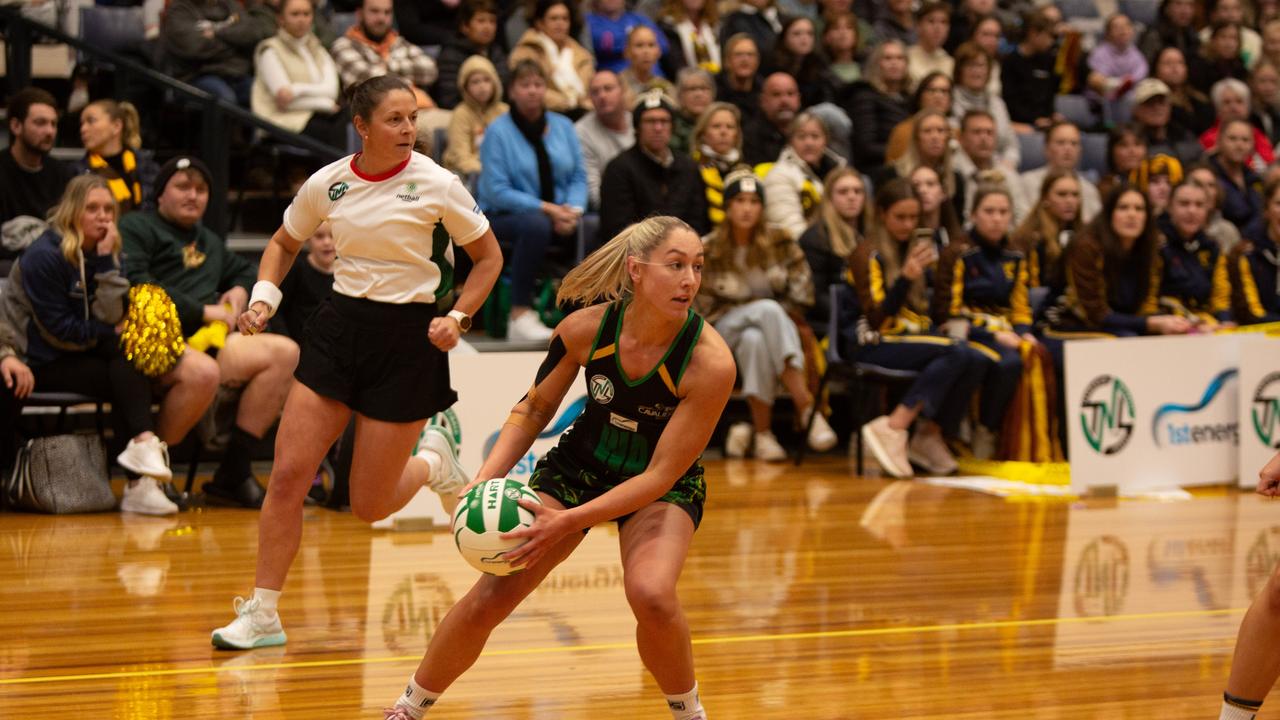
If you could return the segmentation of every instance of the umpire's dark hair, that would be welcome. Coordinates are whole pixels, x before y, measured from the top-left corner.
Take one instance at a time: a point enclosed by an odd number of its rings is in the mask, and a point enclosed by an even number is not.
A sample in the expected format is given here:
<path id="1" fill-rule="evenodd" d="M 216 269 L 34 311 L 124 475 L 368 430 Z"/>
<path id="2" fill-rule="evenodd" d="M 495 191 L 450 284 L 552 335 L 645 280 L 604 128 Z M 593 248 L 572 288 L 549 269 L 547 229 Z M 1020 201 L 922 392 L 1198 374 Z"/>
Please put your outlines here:
<path id="1" fill-rule="evenodd" d="M 383 75 L 369 78 L 354 85 L 347 91 L 347 97 L 353 118 L 359 116 L 367 123 L 371 121 L 372 112 L 388 93 L 399 90 L 413 94 L 413 88 L 398 76 L 390 75 Z"/>
<path id="2" fill-rule="evenodd" d="M 7 106 L 7 118 L 24 123 L 32 105 L 41 104 L 47 105 L 57 110 L 58 104 L 52 94 L 45 90 L 35 87 L 26 87 L 14 94 L 10 99 Z"/>

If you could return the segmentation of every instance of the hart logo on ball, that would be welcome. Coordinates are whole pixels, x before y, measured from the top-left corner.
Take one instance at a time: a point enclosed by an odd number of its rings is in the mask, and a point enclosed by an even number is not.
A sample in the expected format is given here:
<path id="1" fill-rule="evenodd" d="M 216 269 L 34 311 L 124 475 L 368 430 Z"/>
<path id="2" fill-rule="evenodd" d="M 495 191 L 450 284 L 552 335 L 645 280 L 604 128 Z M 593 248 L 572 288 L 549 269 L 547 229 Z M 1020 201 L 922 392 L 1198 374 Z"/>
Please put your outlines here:
<path id="1" fill-rule="evenodd" d="M 535 491 L 519 480 L 510 478 L 494 478 L 472 488 L 456 508 L 452 525 L 456 544 L 464 559 L 479 571 L 495 575 L 506 575 L 524 569 L 512 567 L 505 558 L 507 553 L 523 544 L 524 538 L 504 539 L 502 534 L 531 526 L 534 521 L 534 514 L 518 504 L 523 500 L 541 505 L 541 500 Z"/>

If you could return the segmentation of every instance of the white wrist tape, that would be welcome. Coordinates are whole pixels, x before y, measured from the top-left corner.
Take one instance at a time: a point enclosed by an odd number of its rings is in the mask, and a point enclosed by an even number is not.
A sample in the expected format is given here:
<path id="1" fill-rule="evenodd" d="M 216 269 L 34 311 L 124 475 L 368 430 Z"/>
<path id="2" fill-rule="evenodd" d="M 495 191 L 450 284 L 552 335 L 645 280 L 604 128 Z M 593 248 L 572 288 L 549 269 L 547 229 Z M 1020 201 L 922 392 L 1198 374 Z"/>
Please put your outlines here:
<path id="1" fill-rule="evenodd" d="M 282 292 L 275 284 L 265 280 L 260 280 L 254 285 L 249 303 L 250 308 L 254 303 L 261 302 L 265 303 L 269 308 L 268 317 L 273 317 L 282 300 Z"/>

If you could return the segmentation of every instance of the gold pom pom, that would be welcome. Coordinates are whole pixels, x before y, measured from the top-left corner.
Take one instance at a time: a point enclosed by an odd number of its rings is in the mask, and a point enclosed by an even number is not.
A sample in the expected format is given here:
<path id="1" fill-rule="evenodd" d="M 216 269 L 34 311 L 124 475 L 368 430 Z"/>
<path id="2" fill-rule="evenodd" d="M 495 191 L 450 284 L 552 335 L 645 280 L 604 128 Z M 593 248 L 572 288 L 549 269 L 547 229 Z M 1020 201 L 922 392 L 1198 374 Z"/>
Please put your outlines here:
<path id="1" fill-rule="evenodd" d="M 136 368 L 149 377 L 159 377 L 175 367 L 186 347 L 176 307 L 172 300 L 162 288 L 153 284 L 143 284 L 129 288 L 129 306 L 120 340 L 125 356 Z"/>

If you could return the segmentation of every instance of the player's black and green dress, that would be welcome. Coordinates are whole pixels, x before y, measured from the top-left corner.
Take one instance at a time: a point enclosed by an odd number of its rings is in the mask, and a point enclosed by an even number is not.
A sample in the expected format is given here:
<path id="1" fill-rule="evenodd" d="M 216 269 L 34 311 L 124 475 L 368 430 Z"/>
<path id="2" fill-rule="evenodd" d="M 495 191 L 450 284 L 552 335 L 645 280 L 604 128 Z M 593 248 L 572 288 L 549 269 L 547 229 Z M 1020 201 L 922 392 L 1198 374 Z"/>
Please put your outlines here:
<path id="1" fill-rule="evenodd" d="M 677 388 L 699 338 L 705 320 L 690 309 L 685 322 L 660 362 L 644 376 L 632 381 L 622 369 L 618 346 L 627 301 L 612 302 L 604 313 L 584 369 L 589 399 L 582 413 L 558 443 L 537 464 L 529 482 L 530 487 L 553 496 L 567 508 L 584 504 L 647 469 L 659 439 L 678 403 Z M 696 460 L 659 501 L 673 503 L 688 513 L 697 527 L 702 517 L 705 488 L 702 465 Z M 620 525 L 629 515 L 617 519 Z"/>

